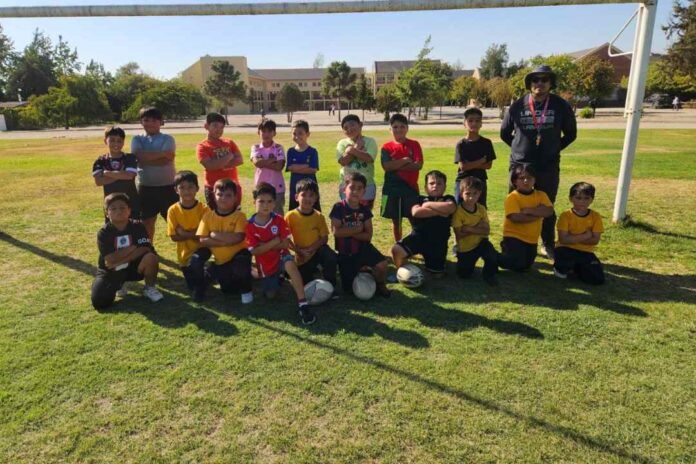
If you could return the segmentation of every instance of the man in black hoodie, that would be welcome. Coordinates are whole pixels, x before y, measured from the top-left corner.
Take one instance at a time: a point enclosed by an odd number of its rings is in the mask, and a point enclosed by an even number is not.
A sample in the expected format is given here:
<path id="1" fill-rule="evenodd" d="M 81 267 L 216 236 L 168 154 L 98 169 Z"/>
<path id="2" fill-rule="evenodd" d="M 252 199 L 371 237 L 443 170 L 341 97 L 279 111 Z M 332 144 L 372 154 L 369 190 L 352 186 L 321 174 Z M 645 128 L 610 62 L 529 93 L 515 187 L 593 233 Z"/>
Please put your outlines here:
<path id="1" fill-rule="evenodd" d="M 525 76 L 525 86 L 531 92 L 512 103 L 503 120 L 500 131 L 500 138 L 511 147 L 510 164 L 510 172 L 517 165 L 531 165 L 537 173 L 536 188 L 546 193 L 552 202 L 555 202 L 559 184 L 560 160 L 560 152 L 568 146 L 576 139 L 577 133 L 576 118 L 573 110 L 566 100 L 550 92 L 556 87 L 556 75 L 549 66 L 541 65 Z M 543 220 L 541 236 L 543 244 L 541 254 L 553 259 L 556 214 Z"/>

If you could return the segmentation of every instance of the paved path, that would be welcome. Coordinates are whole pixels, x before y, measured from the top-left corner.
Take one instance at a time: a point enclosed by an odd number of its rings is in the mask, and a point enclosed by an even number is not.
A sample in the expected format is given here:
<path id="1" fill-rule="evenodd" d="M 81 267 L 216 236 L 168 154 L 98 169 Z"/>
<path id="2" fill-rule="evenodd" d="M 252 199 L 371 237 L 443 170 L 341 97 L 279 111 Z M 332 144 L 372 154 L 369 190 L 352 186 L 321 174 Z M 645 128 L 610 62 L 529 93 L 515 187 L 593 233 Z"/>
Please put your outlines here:
<path id="1" fill-rule="evenodd" d="M 676 112 L 670 109 L 647 109 L 641 121 L 641 128 L 656 129 L 696 129 L 696 109 L 686 109 Z M 0 132 L 0 139 L 54 138 L 74 138 L 97 137 L 103 134 L 103 126 L 91 126 L 93 127 L 72 128 L 68 130 L 58 129 L 31 131 L 20 131 Z M 410 128 L 415 131 L 425 129 L 460 129 L 463 108 L 444 107 L 441 118 L 439 108 L 432 109 L 428 121 L 415 117 Z M 606 108 L 597 110 L 597 117 L 593 119 L 578 119 L 579 128 L 614 129 L 624 129 L 626 125 L 622 108 Z M 335 116 L 329 117 L 326 111 L 314 111 L 294 113 L 294 119 L 306 119 L 309 123 L 312 131 L 331 131 L 340 130 L 337 111 Z M 255 132 L 259 115 L 231 115 L 230 124 L 225 130 L 229 133 Z M 203 133 L 203 119 L 184 121 L 172 121 L 165 124 L 164 131 L 172 134 Z M 383 120 L 383 114 L 366 112 L 364 118 L 366 129 L 386 129 L 387 124 Z M 484 109 L 484 129 L 498 128 L 500 123 L 497 109 Z M 285 113 L 275 113 L 267 115 L 278 123 L 280 132 L 290 131 Z M 139 124 L 121 124 L 128 134 L 138 133 L 141 129 Z M 352 111 L 363 119 L 362 110 Z M 342 111 L 340 115 L 344 116 L 348 112 Z"/>

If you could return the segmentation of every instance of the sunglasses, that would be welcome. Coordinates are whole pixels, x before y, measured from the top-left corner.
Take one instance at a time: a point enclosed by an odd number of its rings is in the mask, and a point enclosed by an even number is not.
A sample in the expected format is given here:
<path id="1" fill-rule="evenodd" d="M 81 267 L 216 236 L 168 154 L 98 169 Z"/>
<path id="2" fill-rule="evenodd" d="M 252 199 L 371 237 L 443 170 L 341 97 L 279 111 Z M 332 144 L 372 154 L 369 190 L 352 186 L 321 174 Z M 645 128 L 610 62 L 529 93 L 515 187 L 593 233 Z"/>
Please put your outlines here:
<path id="1" fill-rule="evenodd" d="M 533 77 L 530 79 L 532 83 L 546 83 L 550 82 L 550 78 L 548 77 Z"/>

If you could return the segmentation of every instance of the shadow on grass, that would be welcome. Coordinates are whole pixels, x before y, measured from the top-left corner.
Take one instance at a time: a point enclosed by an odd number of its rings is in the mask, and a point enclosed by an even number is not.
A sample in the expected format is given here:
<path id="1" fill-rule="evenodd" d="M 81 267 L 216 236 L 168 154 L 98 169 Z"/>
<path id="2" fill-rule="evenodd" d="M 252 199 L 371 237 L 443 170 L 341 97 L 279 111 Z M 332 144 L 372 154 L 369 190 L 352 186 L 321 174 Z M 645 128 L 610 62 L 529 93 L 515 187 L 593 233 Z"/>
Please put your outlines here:
<path id="1" fill-rule="evenodd" d="M 476 405 L 486 410 L 506 416 L 525 423 L 532 427 L 544 430 L 573 441 L 581 445 L 599 452 L 641 463 L 654 463 L 652 459 L 611 444 L 600 438 L 590 436 L 577 431 L 569 427 L 556 424 L 544 419 L 522 413 L 493 401 L 472 394 L 462 390 L 391 365 L 354 352 L 283 329 L 259 320 L 249 319 L 248 322 L 280 335 L 300 341 L 320 349 L 327 350 L 356 362 L 373 367 L 424 386 L 436 392 L 448 395 Z"/>
<path id="2" fill-rule="evenodd" d="M 646 222 L 629 219 L 620 227 L 622 227 L 639 230 L 650 234 L 690 240 L 696 240 L 696 236 L 665 231 L 661 231 L 651 224 Z"/>

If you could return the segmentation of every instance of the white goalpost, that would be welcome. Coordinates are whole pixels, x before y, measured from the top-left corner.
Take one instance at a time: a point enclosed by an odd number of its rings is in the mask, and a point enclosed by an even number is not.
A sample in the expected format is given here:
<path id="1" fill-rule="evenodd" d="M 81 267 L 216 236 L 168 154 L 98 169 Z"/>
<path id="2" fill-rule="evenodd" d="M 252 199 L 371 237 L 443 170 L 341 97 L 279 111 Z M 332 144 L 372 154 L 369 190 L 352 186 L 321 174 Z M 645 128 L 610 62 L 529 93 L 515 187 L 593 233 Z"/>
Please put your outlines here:
<path id="1" fill-rule="evenodd" d="M 116 5 L 0 7 L 0 18 L 63 17 L 155 16 L 262 15 L 388 12 L 519 7 L 583 5 L 619 3 L 637 3 L 633 0 L 360 0 L 356 1 L 313 1 L 294 3 L 282 2 L 222 4 Z M 638 10 L 635 15 L 636 23 L 625 112 L 627 121 L 612 219 L 615 223 L 626 219 L 627 205 L 642 109 L 642 104 L 656 16 L 657 0 L 647 0 L 639 3 Z"/>

